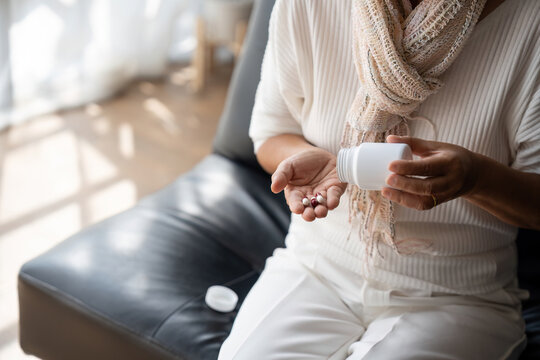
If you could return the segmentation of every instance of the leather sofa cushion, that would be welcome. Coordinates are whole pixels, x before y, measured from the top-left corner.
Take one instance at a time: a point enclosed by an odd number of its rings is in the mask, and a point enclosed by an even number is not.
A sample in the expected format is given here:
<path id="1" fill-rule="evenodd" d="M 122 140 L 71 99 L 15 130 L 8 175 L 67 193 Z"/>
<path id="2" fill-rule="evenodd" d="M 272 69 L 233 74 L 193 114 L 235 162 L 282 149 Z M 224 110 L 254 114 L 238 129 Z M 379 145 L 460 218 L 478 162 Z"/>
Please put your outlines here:
<path id="1" fill-rule="evenodd" d="M 222 314 L 209 309 L 204 303 L 204 295 L 209 285 L 226 284 L 233 288 L 242 300 L 258 277 L 266 259 L 276 247 L 283 246 L 283 239 L 289 225 L 289 214 L 281 197 L 270 194 L 268 176 L 253 169 L 233 162 L 219 155 L 210 155 L 192 171 L 161 191 L 144 199 L 134 208 L 83 231 L 41 256 L 24 265 L 20 273 L 21 281 L 46 290 L 62 301 L 69 302 L 83 312 L 102 319 L 176 354 L 188 359 L 211 359 L 216 357 L 219 347 L 228 334 L 236 313 Z M 56 330 L 51 326 L 51 337 Z"/>

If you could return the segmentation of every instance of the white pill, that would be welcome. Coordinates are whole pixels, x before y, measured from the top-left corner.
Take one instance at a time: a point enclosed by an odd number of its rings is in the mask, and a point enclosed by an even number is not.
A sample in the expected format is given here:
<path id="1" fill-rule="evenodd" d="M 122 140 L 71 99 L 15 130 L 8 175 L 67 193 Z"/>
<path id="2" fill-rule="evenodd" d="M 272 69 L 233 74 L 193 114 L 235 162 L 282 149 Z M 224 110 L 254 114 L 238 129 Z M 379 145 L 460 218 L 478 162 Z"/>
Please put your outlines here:
<path id="1" fill-rule="evenodd" d="M 238 302 L 238 295 L 231 289 L 227 287 L 223 286 L 216 285 L 208 288 L 205 298 L 205 302 L 213 310 L 226 313 L 234 310 Z"/>
<path id="2" fill-rule="evenodd" d="M 323 203 L 324 199 L 322 195 L 317 195 L 316 200 L 318 201 L 316 202 Z"/>
<path id="3" fill-rule="evenodd" d="M 302 202 L 304 206 L 309 206 L 310 204 L 310 202 L 308 198 L 306 197 L 304 198 L 303 198 Z"/>

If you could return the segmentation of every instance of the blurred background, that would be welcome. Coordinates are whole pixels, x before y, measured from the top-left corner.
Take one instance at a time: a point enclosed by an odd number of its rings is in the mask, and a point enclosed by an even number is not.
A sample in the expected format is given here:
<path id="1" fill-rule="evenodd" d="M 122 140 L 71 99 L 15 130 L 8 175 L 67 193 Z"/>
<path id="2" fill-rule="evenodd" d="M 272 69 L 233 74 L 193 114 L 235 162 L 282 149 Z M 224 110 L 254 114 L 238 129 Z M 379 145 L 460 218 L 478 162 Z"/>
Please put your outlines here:
<path id="1" fill-rule="evenodd" d="M 229 80 L 236 58 L 241 55 L 241 47 L 251 8 L 251 0 L 0 0 L 0 360 L 30 359 L 18 347 L 17 273 L 22 264 L 82 229 L 132 206 L 141 198 L 166 185 L 191 168 L 211 150 L 211 143 L 224 102 Z"/>

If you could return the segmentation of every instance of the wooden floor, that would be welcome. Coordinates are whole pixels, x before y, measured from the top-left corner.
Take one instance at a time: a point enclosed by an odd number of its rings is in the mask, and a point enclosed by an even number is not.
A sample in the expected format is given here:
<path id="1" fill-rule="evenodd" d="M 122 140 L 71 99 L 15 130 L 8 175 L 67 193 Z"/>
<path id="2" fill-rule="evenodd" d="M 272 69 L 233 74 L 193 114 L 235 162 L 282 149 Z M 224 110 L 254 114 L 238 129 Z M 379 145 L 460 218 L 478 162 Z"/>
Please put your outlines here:
<path id="1" fill-rule="evenodd" d="M 203 92 L 197 95 L 193 94 L 185 84 L 191 76 L 189 68 L 173 68 L 165 80 L 135 83 L 115 99 L 60 113 L 40 117 L 0 133 L 0 360 L 13 360 L 34 358 L 23 354 L 18 345 L 16 277 L 18 270 L 23 263 L 45 251 L 81 229 L 130 207 L 143 197 L 166 185 L 191 168 L 211 150 L 211 143 L 224 102 L 231 71 L 227 68 L 218 69 Z"/>

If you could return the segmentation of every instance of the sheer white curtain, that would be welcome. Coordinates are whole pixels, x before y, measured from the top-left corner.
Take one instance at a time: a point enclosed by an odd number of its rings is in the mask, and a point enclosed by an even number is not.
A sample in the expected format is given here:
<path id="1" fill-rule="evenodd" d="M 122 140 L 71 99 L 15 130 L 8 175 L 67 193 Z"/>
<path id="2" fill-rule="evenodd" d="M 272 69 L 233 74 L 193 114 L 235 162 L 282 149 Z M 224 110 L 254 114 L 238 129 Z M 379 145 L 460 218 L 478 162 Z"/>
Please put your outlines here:
<path id="1" fill-rule="evenodd" d="M 78 105 L 108 97 L 135 77 L 151 77 L 163 74 L 166 67 L 173 38 L 177 40 L 176 51 L 178 55 L 178 40 L 178 29 L 188 35 L 196 0 L 0 0 L 0 128 L 26 119 L 34 115 Z M 191 14 L 188 20 L 179 25 L 178 20 L 187 13 Z"/>

